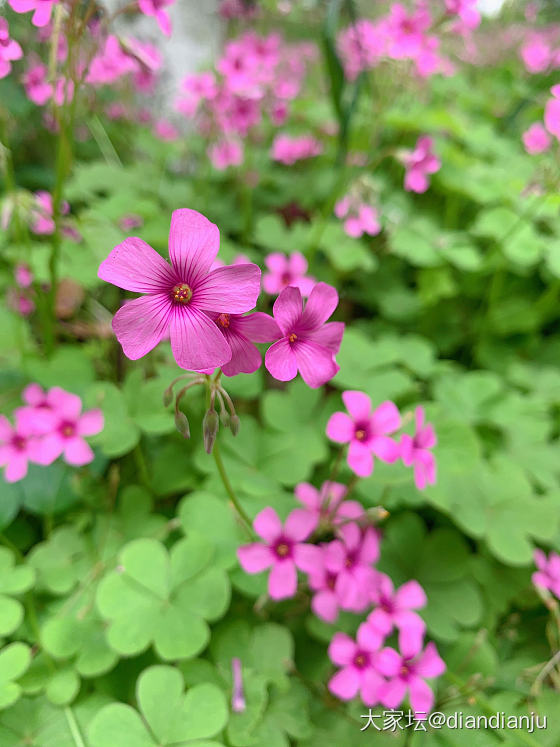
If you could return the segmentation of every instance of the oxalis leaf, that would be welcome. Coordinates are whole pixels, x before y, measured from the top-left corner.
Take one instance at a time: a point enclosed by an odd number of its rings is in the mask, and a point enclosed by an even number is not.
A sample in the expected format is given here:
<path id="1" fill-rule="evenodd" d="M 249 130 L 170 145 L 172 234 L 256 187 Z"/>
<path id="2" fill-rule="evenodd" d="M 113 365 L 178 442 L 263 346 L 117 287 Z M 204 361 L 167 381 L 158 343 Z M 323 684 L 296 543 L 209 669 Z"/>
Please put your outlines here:
<path id="1" fill-rule="evenodd" d="M 12 597 L 21 595 L 32 587 L 35 579 L 34 569 L 27 565 L 15 565 L 15 559 L 13 554 L 8 548 L 0 547 L 0 636 L 10 635 L 20 624 L 23 619 L 24 613 L 22 604 Z"/>

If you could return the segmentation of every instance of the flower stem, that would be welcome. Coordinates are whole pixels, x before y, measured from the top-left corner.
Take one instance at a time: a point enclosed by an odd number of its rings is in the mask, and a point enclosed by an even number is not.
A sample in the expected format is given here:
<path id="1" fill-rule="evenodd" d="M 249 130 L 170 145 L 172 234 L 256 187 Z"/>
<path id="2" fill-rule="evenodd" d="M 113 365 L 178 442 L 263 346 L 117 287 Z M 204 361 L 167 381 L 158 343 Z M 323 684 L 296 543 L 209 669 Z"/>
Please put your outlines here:
<path id="1" fill-rule="evenodd" d="M 221 456 L 218 443 L 216 441 L 212 451 L 214 458 L 220 477 L 232 504 L 248 533 L 252 536 L 252 522 L 242 506 L 234 491 L 224 466 Z"/>

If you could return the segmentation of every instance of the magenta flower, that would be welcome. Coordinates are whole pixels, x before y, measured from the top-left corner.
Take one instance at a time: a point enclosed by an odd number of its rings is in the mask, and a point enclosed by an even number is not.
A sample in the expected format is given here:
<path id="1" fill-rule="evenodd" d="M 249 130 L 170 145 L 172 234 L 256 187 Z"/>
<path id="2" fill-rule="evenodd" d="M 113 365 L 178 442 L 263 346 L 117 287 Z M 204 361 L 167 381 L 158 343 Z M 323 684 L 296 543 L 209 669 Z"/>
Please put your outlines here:
<path id="1" fill-rule="evenodd" d="M 220 331 L 224 336 L 232 352 L 231 360 L 222 366 L 223 373 L 227 376 L 234 376 L 240 373 L 252 373 L 258 369 L 262 362 L 261 353 L 253 343 L 262 343 L 274 341 L 281 337 L 281 333 L 275 321 L 269 316 L 261 312 L 255 312 L 246 316 L 225 314 L 217 314 L 211 315 Z M 213 369 L 209 369 L 204 373 L 212 373 Z"/>
<path id="2" fill-rule="evenodd" d="M 477 0 L 445 0 L 445 4 L 448 14 L 453 15 L 457 15 L 461 22 L 461 26 L 469 30 L 476 28 L 480 23 L 481 17 L 480 13 L 477 9 Z"/>
<path id="3" fill-rule="evenodd" d="M 392 670 L 400 658 L 394 650 L 389 648 L 381 649 L 383 638 L 363 624 L 358 627 L 356 642 L 344 633 L 339 632 L 334 635 L 329 646 L 328 653 L 332 662 L 341 668 L 329 681 L 328 688 L 334 695 L 343 700 L 350 700 L 359 694 L 364 704 L 371 707 L 380 701 L 380 695 L 386 685 L 386 681 L 379 673 L 379 668 Z"/>
<path id="4" fill-rule="evenodd" d="M 366 624 L 370 626 L 383 636 L 388 636 L 395 626 L 399 631 L 399 645 L 402 650 L 415 650 L 415 646 L 421 646 L 426 627 L 422 619 L 414 610 L 425 606 L 427 601 L 425 592 L 417 581 L 412 580 L 404 584 L 395 591 L 392 580 L 386 574 L 378 574 L 377 586 L 372 590 L 371 600 L 376 606 L 367 619 Z"/>
<path id="5" fill-rule="evenodd" d="M 223 365 L 232 359 L 232 351 L 225 337 L 208 314 L 241 314 L 253 308 L 259 294 L 260 270 L 256 265 L 246 264 L 209 270 L 219 249 L 219 229 L 195 210 L 181 209 L 173 212 L 169 237 L 170 265 L 153 249 L 140 238 L 132 237 L 115 247 L 99 268 L 98 277 L 124 289 L 147 294 L 123 305 L 113 317 L 113 328 L 126 356 L 134 361 L 150 352 L 168 333 L 175 360 L 181 368 L 199 371 Z"/>
<path id="6" fill-rule="evenodd" d="M 24 73 L 22 80 L 26 94 L 30 101 L 39 106 L 43 106 L 51 97 L 53 93 L 53 89 L 52 85 L 48 83 L 48 71 L 46 66 L 42 64 L 35 64 Z"/>
<path id="7" fill-rule="evenodd" d="M 356 501 L 344 500 L 347 490 L 346 486 L 339 483 L 326 481 L 319 490 L 309 483 L 301 483 L 296 486 L 294 491 L 297 498 L 316 519 L 319 526 L 337 526 L 352 520 L 358 519 L 365 513 L 362 505 Z"/>
<path id="8" fill-rule="evenodd" d="M 425 424 L 425 416 L 423 407 L 418 406 L 415 411 L 416 429 L 414 436 L 403 434 L 400 441 L 401 457 L 406 466 L 414 466 L 414 478 L 416 486 L 419 490 L 423 490 L 427 484 L 436 484 L 436 465 L 435 458 L 430 450 L 436 445 L 437 439 L 433 427 L 430 423 Z"/>
<path id="9" fill-rule="evenodd" d="M 303 297 L 308 297 L 316 282 L 314 278 L 306 276 L 308 265 L 307 261 L 301 253 L 297 252 L 287 255 L 275 252 L 266 256 L 265 260 L 265 264 L 269 271 L 263 275 L 263 287 L 266 292 L 271 295 L 278 295 L 285 287 L 292 286 L 299 288 Z"/>
<path id="10" fill-rule="evenodd" d="M 32 215 L 31 228 L 32 232 L 38 235 L 49 235 L 55 232 L 53 197 L 48 191 L 40 190 L 35 193 L 35 205 L 32 210 Z M 69 212 L 70 208 L 69 204 L 64 201 L 61 205 L 61 214 L 64 215 Z"/>
<path id="11" fill-rule="evenodd" d="M 311 590 L 315 592 L 311 601 L 311 608 L 315 615 L 326 622 L 332 623 L 337 619 L 342 603 L 337 587 L 338 574 L 327 569 L 325 562 L 325 546 L 318 546 L 322 553 L 318 557 L 314 567 L 308 574 L 308 583 Z"/>
<path id="12" fill-rule="evenodd" d="M 432 137 L 423 136 L 418 138 L 415 148 L 411 151 L 406 151 L 403 156 L 403 160 L 406 170 L 404 184 L 405 190 L 420 193 L 425 192 L 429 186 L 429 182 L 428 175 L 435 173 L 441 168 L 441 160 L 432 152 L 433 142 Z"/>
<path id="13" fill-rule="evenodd" d="M 560 85 L 556 85 L 551 88 L 552 97 L 547 102 L 545 106 L 544 119 L 545 126 L 549 133 L 553 135 L 560 140 Z"/>
<path id="14" fill-rule="evenodd" d="M 48 393 L 48 402 L 52 410 L 53 421 L 51 430 L 40 441 L 38 461 L 44 465 L 50 464 L 62 455 L 67 463 L 76 466 L 81 466 L 92 461 L 94 457 L 93 452 L 83 437 L 95 435 L 103 429 L 104 421 L 102 411 L 95 409 L 82 413 L 82 403 L 81 398 L 58 387 L 53 387 Z"/>
<path id="15" fill-rule="evenodd" d="M 11 72 L 11 62 L 22 58 L 23 52 L 18 42 L 10 38 L 9 31 L 9 25 L 5 18 L 0 18 L 0 79 L 5 77 Z"/>
<path id="16" fill-rule="evenodd" d="M 359 238 L 365 233 L 372 235 L 377 235 L 381 230 L 381 225 L 378 219 L 378 211 L 373 207 L 365 203 L 357 203 L 347 196 L 336 202 L 334 213 L 340 219 L 344 219 L 344 230 L 348 236 L 355 238 Z"/>
<path id="17" fill-rule="evenodd" d="M 223 140 L 211 146 L 208 150 L 208 155 L 213 166 L 218 170 L 222 171 L 226 169 L 230 166 L 238 166 L 242 164 L 243 160 L 243 147 L 238 140 Z"/>
<path id="18" fill-rule="evenodd" d="M 422 641 L 415 640 L 413 647 L 405 651 L 398 657 L 387 657 L 377 663 L 377 667 L 381 674 L 391 678 L 388 682 L 382 685 L 379 695 L 381 703 L 388 708 L 393 709 L 402 703 L 408 691 L 411 708 L 419 719 L 426 716 L 432 709 L 434 701 L 434 695 L 429 685 L 425 682 L 424 678 L 436 678 L 446 670 L 446 665 L 440 657 L 434 643 L 429 643 L 422 653 Z"/>
<path id="19" fill-rule="evenodd" d="M 298 161 L 311 158 L 320 155 L 323 151 L 323 147 L 321 143 L 312 136 L 307 136 L 293 137 L 283 134 L 276 136 L 273 142 L 271 154 L 272 159 L 286 165 L 292 165 Z"/>
<path id="20" fill-rule="evenodd" d="M 165 119 L 159 119 L 154 123 L 153 131 L 156 137 L 161 140 L 167 142 L 172 142 L 178 139 L 180 133 L 178 129 L 169 121 Z"/>
<path id="21" fill-rule="evenodd" d="M 362 531 L 357 524 L 351 523 L 339 527 L 337 531 L 340 538 L 332 541 L 324 546 L 324 562 L 326 570 L 337 576 L 336 583 L 336 591 L 342 608 L 354 612 L 361 612 L 369 606 L 371 594 L 376 585 L 378 572 L 372 567 L 379 557 L 379 539 L 376 531 L 370 527 Z"/>
<path id="22" fill-rule="evenodd" d="M 37 27 L 45 27 L 50 21 L 53 7 L 59 0 L 9 0 L 9 4 L 16 13 L 25 13 L 30 11 L 34 11 L 32 19 L 32 24 Z"/>
<path id="23" fill-rule="evenodd" d="M 375 411 L 371 412 L 371 399 L 365 394 L 358 391 L 344 391 L 342 398 L 349 414 L 337 412 L 332 415 L 327 424 L 327 437 L 338 443 L 350 443 L 347 460 L 351 470 L 360 477 L 367 477 L 374 471 L 374 455 L 383 461 L 393 463 L 400 455 L 400 446 L 387 435 L 399 429 L 401 422 L 400 414 L 395 404 L 389 401 L 383 402 Z"/>
<path id="24" fill-rule="evenodd" d="M 25 263 L 18 263 L 15 268 L 14 272 L 15 278 L 17 285 L 21 288 L 29 288 L 33 281 L 33 275 L 31 270 L 29 266 Z"/>
<path id="25" fill-rule="evenodd" d="M 297 588 L 297 568 L 306 572 L 311 571 L 316 565 L 320 552 L 318 547 L 304 542 L 315 529 L 316 521 L 309 513 L 300 509 L 293 509 L 283 526 L 275 510 L 268 506 L 258 514 L 253 523 L 254 531 L 265 541 L 238 548 L 238 556 L 241 566 L 247 573 L 255 574 L 271 568 L 268 580 L 268 591 L 271 598 L 277 600 L 293 596 Z"/>
<path id="26" fill-rule="evenodd" d="M 535 34 L 521 47 L 521 57 L 524 63 L 526 70 L 532 74 L 541 73 L 547 70 L 553 58 L 553 54 L 549 44 L 540 34 Z"/>
<path id="27" fill-rule="evenodd" d="M 27 475 L 29 461 L 37 461 L 39 444 L 34 431 L 33 420 L 22 407 L 14 411 L 15 425 L 13 426 L 5 416 L 0 415 L 0 466 L 4 467 L 4 477 L 6 481 L 12 483 L 22 479 Z"/>
<path id="28" fill-rule="evenodd" d="M 541 153 L 545 151 L 549 148 L 551 142 L 551 138 L 541 123 L 538 122 L 534 123 L 523 133 L 522 138 L 523 143 L 528 154 L 533 155 Z"/>
<path id="29" fill-rule="evenodd" d="M 170 19 L 165 7 L 174 3 L 175 0 L 138 0 L 139 9 L 144 14 L 155 18 L 161 30 L 165 35 L 170 36 L 172 31 Z"/>
<path id="30" fill-rule="evenodd" d="M 267 352 L 265 358 L 266 367 L 273 377 L 281 381 L 290 381 L 300 372 L 305 383 L 313 389 L 321 386 L 331 379 L 339 369 L 334 356 L 339 350 L 344 330 L 344 324 L 340 322 L 326 322 L 338 305 L 338 294 L 333 287 L 321 282 L 315 285 L 303 310 L 301 291 L 294 287 L 284 288 L 274 303 L 274 316 L 282 332 L 283 337 L 272 345 Z"/>
<path id="31" fill-rule="evenodd" d="M 560 555 L 554 552 L 550 552 L 548 558 L 542 550 L 536 549 L 534 552 L 534 560 L 538 570 L 532 574 L 532 582 L 538 587 L 549 590 L 560 599 Z"/>

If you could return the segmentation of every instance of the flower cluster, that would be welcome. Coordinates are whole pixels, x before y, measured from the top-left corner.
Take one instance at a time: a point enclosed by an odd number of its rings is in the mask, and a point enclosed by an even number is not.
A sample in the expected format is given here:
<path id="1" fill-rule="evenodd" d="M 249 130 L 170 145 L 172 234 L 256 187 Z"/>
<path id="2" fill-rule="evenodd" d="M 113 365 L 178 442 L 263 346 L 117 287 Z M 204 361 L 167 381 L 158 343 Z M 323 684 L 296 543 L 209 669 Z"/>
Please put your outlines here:
<path id="1" fill-rule="evenodd" d="M 427 136 L 419 137 L 413 150 L 403 150 L 400 155 L 405 168 L 405 173 L 404 186 L 405 190 L 420 193 L 426 192 L 429 187 L 429 175 L 437 172 L 441 167 L 441 161 L 435 154 L 433 150 L 433 141 L 431 137 Z"/>
<path id="2" fill-rule="evenodd" d="M 254 343 L 274 342 L 265 355 L 265 365 L 273 376 L 282 381 L 292 380 L 299 372 L 309 386 L 319 387 L 334 376 L 338 369 L 335 358 L 340 346 L 344 328 L 341 322 L 326 323 L 338 304 L 336 289 L 324 283 L 315 284 L 304 310 L 300 288 L 292 286 L 285 287 L 274 303 L 274 319 L 261 312 L 244 315 L 255 307 L 260 288 L 260 270 L 256 265 L 245 262 L 214 268 L 220 238 L 217 226 L 195 210 L 181 209 L 173 212 L 169 238 L 170 264 L 140 238 L 128 238 L 113 250 L 99 268 L 98 277 L 126 290 L 143 293 L 142 297 L 126 302 L 113 317 L 113 328 L 126 356 L 134 360 L 144 356 L 166 337 L 170 338 L 173 355 L 178 365 L 187 370 L 209 374 L 219 366 L 227 376 L 254 372 L 261 364 L 261 355 Z"/>
<path id="3" fill-rule="evenodd" d="M 203 72 L 186 76 L 182 83 L 180 95 L 176 103 L 176 109 L 189 119 L 196 117 L 199 129 L 213 141 L 209 151 L 213 164 L 220 168 L 230 165 L 238 165 L 243 156 L 239 139 L 244 138 L 258 126 L 266 115 L 275 127 L 284 124 L 288 115 L 290 102 L 297 97 L 301 89 L 308 61 L 314 57 L 314 48 L 308 44 L 289 44 L 277 33 L 261 36 L 249 31 L 240 36 L 226 43 L 224 51 L 216 66 L 217 75 L 211 72 Z"/>
<path id="4" fill-rule="evenodd" d="M 31 384 L 24 389 L 22 397 L 25 404 L 14 411 L 13 424 L 4 416 L 0 416 L 0 466 L 4 466 L 4 476 L 7 482 L 15 482 L 24 478 L 27 473 L 29 462 L 47 466 L 62 456 L 67 463 L 76 466 L 82 466 L 92 461 L 95 455 L 83 437 L 95 435 L 103 429 L 104 423 L 103 416 L 100 410 L 90 410 L 82 413 L 82 401 L 80 397 L 55 386 L 46 392 L 37 384 Z"/>
<path id="5" fill-rule="evenodd" d="M 533 123 L 523 135 L 522 138 L 526 151 L 532 155 L 544 152 L 551 146 L 551 135 L 560 141 L 560 85 L 554 85 L 550 90 L 552 95 L 546 103 L 544 113 L 544 125 L 539 122 Z"/>
<path id="6" fill-rule="evenodd" d="M 7 293 L 7 305 L 22 316 L 29 316 L 35 309 L 35 303 L 33 299 L 33 289 L 31 288 L 33 281 L 33 275 L 28 265 L 24 263 L 18 263 L 15 268 L 14 273 L 15 287 L 10 288 Z"/>
<path id="7" fill-rule="evenodd" d="M 347 457 L 348 466 L 358 477 L 367 477 L 373 473 L 375 457 L 387 463 L 394 463 L 400 458 L 406 466 L 413 466 L 415 483 L 418 489 L 424 489 L 427 484 L 435 484 L 436 476 L 436 465 L 434 456 L 431 450 L 437 443 L 435 432 L 431 424 L 425 422 L 424 410 L 420 405 L 415 412 L 415 432 L 413 436 L 402 434 L 399 442 L 390 436 L 400 429 L 402 422 L 400 414 L 395 404 L 389 401 L 384 402 L 373 411 L 371 399 L 361 391 L 345 391 L 342 397 L 348 413 L 337 412 L 332 415 L 328 422 L 326 431 L 329 438 L 335 442 L 349 445 Z"/>
<path id="8" fill-rule="evenodd" d="M 254 574 L 269 570 L 268 593 L 274 601 L 293 597 L 298 589 L 298 571 L 304 572 L 311 595 L 311 610 L 323 621 L 334 624 L 341 610 L 368 616 L 358 629 L 356 641 L 341 632 L 334 634 L 329 647 L 329 657 L 341 669 L 329 680 L 329 690 L 339 698 L 349 700 L 359 694 L 366 705 L 371 706 L 381 703 L 392 709 L 402 703 L 408 691 L 411 705 L 419 717 L 428 713 L 433 705 L 433 692 L 423 679 L 441 675 L 445 666 L 432 642 L 422 651 L 426 625 L 416 610 L 426 605 L 426 595 L 418 582 L 412 579 L 396 589 L 388 576 L 374 567 L 380 556 L 380 535 L 359 502 L 346 500 L 347 488 L 339 483 L 327 482 L 318 490 L 306 483 L 297 486 L 294 492 L 304 507 L 292 510 L 283 524 L 273 508 L 267 507 L 256 516 L 252 527 L 262 540 L 239 548 L 238 555 L 241 566 L 247 573 Z M 398 631 L 398 650 L 385 646 L 385 640 Z M 319 541 L 330 533 L 332 540 Z"/>
<path id="9" fill-rule="evenodd" d="M 355 199 L 350 195 L 346 195 L 336 203 L 334 210 L 335 216 L 343 221 L 344 230 L 348 236 L 355 238 L 359 238 L 365 233 L 373 236 L 381 232 L 381 226 L 377 209 L 373 206 Z"/>
<path id="10" fill-rule="evenodd" d="M 299 288 L 303 297 L 308 297 L 316 281 L 313 277 L 306 275 L 308 267 L 307 261 L 301 253 L 294 252 L 287 256 L 281 253 L 275 252 L 266 256 L 264 263 L 268 270 L 263 276 L 263 287 L 266 293 L 273 295 L 279 294 L 285 287 L 292 286 Z"/>

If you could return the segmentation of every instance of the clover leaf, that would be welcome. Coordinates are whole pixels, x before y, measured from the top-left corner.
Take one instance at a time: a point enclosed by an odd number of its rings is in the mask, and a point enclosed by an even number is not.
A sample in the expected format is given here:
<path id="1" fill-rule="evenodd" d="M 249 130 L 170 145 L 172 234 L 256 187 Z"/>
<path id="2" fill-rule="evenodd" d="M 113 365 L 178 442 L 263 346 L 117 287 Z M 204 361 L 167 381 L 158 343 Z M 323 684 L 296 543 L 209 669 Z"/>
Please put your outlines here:
<path id="1" fill-rule="evenodd" d="M 26 672 L 31 660 L 31 650 L 26 644 L 19 642 L 14 642 L 0 650 L 0 709 L 4 709 L 10 706 L 17 701 L 21 694 L 22 690 L 21 686 L 14 681 Z"/>
<path id="2" fill-rule="evenodd" d="M 84 537 L 73 526 L 63 526 L 53 532 L 48 540 L 37 544 L 30 553 L 28 557 L 29 564 L 34 568 L 37 574 L 37 584 L 39 588 L 46 590 L 53 594 L 62 595 L 69 593 L 91 568 L 91 558 Z"/>
<path id="3" fill-rule="evenodd" d="M 13 553 L 8 548 L 0 547 L 0 636 L 8 635 L 18 628 L 24 617 L 24 609 L 19 600 L 12 598 L 22 594 L 27 591 L 33 586 L 35 579 L 34 569 L 28 565 L 16 565 Z"/>

